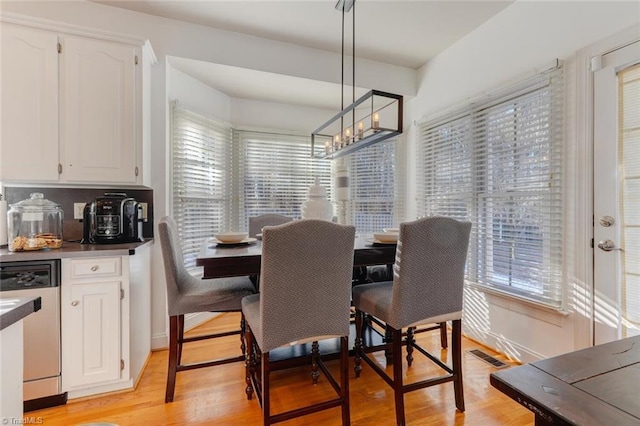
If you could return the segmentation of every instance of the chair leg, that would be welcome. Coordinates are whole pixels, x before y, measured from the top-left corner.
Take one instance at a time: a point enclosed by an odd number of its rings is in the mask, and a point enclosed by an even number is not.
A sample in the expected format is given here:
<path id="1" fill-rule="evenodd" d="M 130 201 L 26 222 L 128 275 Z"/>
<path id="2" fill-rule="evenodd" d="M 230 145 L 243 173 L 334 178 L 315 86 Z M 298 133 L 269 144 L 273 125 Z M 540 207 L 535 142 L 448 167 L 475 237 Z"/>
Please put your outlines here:
<path id="1" fill-rule="evenodd" d="M 270 369 L 269 360 L 269 352 L 263 352 L 261 358 L 261 362 L 262 366 L 261 370 L 262 378 L 262 399 L 263 421 L 263 425 L 266 426 L 271 424 L 270 407 L 270 385 L 269 380 L 270 374 L 269 367 Z"/>
<path id="2" fill-rule="evenodd" d="M 183 346 L 184 334 L 184 315 L 179 315 L 177 316 L 178 322 L 178 337 L 177 342 L 178 344 L 177 349 L 178 347 L 177 358 L 177 365 L 181 365 L 181 359 Z"/>
<path id="3" fill-rule="evenodd" d="M 254 366 L 254 357 L 253 344 L 254 346 L 253 334 L 251 328 L 247 326 L 246 328 L 245 335 L 247 351 L 245 355 L 245 378 L 246 386 L 245 391 L 247 398 L 247 400 L 251 400 L 254 391 L 251 377 L 253 372 Z"/>
<path id="4" fill-rule="evenodd" d="M 386 325 L 385 328 L 385 335 L 383 341 L 388 344 L 392 345 L 386 347 L 385 351 L 386 366 L 393 365 L 393 360 L 394 354 L 392 349 L 393 345 L 392 344 L 394 336 L 393 330 L 390 326 Z"/>
<path id="5" fill-rule="evenodd" d="M 343 426 L 350 426 L 350 412 L 349 389 L 348 366 L 349 366 L 348 343 L 348 338 L 344 336 L 340 338 L 341 344 L 340 374 L 341 382 L 341 388 L 340 396 L 342 400 L 341 410 L 342 416 L 342 422 Z"/>
<path id="6" fill-rule="evenodd" d="M 241 352 L 244 357 L 246 354 L 245 334 L 246 332 L 246 321 L 244 316 L 245 315 L 241 313 L 240 330 L 241 351 Z"/>
<path id="7" fill-rule="evenodd" d="M 465 411 L 463 387 L 462 366 L 462 343 L 461 320 L 452 320 L 452 352 L 453 350 L 452 361 L 453 373 L 455 377 L 454 382 L 455 401 L 457 409 L 461 412 Z"/>
<path id="8" fill-rule="evenodd" d="M 356 335 L 354 349 L 354 366 L 355 376 L 357 379 L 360 375 L 362 370 L 361 362 L 361 358 L 363 347 L 363 319 L 364 313 L 356 308 L 355 317 L 355 321 Z"/>
<path id="9" fill-rule="evenodd" d="M 317 385 L 320 374 L 318 365 L 319 351 L 319 346 L 318 341 L 312 341 L 312 350 L 311 354 L 312 364 L 312 371 L 311 375 L 313 384 Z"/>
<path id="10" fill-rule="evenodd" d="M 174 397 L 175 384 L 176 380 L 177 367 L 179 363 L 178 359 L 179 355 L 178 336 L 179 320 L 179 316 L 169 316 L 169 345 L 168 368 L 166 389 L 165 398 L 165 403 L 172 402 Z"/>
<path id="11" fill-rule="evenodd" d="M 447 349 L 448 345 L 447 340 L 447 326 L 446 322 L 441 322 L 440 325 L 440 330 L 441 346 L 443 349 Z"/>
<path id="12" fill-rule="evenodd" d="M 388 326 L 386 328 L 391 330 L 392 338 L 391 344 L 393 356 L 393 384 L 395 400 L 396 420 L 398 426 L 404 426 L 405 422 L 403 382 L 402 363 L 402 330 L 396 330 Z"/>
<path id="13" fill-rule="evenodd" d="M 413 358 L 414 343 L 415 341 L 414 337 L 414 333 L 415 327 L 409 327 L 407 330 L 406 343 L 407 353 L 406 358 L 409 368 L 412 364 Z"/>

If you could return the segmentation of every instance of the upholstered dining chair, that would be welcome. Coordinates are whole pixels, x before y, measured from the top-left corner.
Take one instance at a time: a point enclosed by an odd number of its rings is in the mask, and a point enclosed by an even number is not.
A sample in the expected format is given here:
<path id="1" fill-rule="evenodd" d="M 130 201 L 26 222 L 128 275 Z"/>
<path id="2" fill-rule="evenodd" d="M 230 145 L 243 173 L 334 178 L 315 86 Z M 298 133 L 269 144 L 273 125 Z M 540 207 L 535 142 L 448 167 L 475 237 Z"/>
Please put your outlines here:
<path id="1" fill-rule="evenodd" d="M 326 221 L 308 219 L 263 229 L 261 276 L 261 293 L 243 298 L 242 310 L 246 320 L 247 359 L 246 364 L 247 397 L 251 400 L 254 390 L 263 409 L 263 422 L 267 425 L 335 407 L 341 407 L 343 425 L 350 425 L 348 374 L 348 346 L 351 282 L 355 228 Z M 272 415 L 270 398 L 271 374 L 275 368 L 270 361 L 270 352 L 280 347 L 311 343 L 311 381 L 317 385 L 321 370 L 336 393 L 332 399 Z M 318 341 L 329 338 L 338 338 L 340 343 L 340 382 L 336 381 L 320 357 Z"/>
<path id="2" fill-rule="evenodd" d="M 244 323 L 244 316 L 241 320 L 240 328 L 236 330 L 184 338 L 184 315 L 189 313 L 206 312 L 222 312 L 241 311 L 241 302 L 242 298 L 255 292 L 254 287 L 248 277 L 234 278 L 207 279 L 203 280 L 191 275 L 184 266 L 182 250 L 176 222 L 171 217 L 162 217 L 158 224 L 158 228 L 166 278 L 166 290 L 169 320 L 169 355 L 165 402 L 173 402 L 177 372 L 245 360 Z M 240 333 L 241 355 L 209 361 L 185 365 L 181 364 L 183 344 L 201 340 L 228 336 Z"/>
<path id="3" fill-rule="evenodd" d="M 471 223 L 443 217 L 430 217 L 401 224 L 395 263 L 393 267 L 393 281 L 365 284 L 353 287 L 353 301 L 356 311 L 355 372 L 358 378 L 362 369 L 361 363 L 362 359 L 387 382 L 394 390 L 397 425 L 405 425 L 404 394 L 411 391 L 447 382 L 453 381 L 456 407 L 462 412 L 465 408 L 464 404 L 462 370 L 461 327 L 464 276 Z M 415 327 L 425 324 L 437 324 L 452 320 L 452 368 L 417 344 L 414 335 Z M 409 368 L 412 364 L 414 348 L 444 370 L 447 374 L 404 385 L 402 350 L 403 345 L 407 348 L 406 360 Z M 392 353 L 393 377 L 388 374 L 369 354 L 383 349 Z M 386 341 L 382 344 L 374 345 L 369 337 L 378 332 L 373 323 L 390 330 L 391 342 Z"/>
<path id="4" fill-rule="evenodd" d="M 278 214 L 264 214 L 256 216 L 249 217 L 249 237 L 256 237 L 257 234 L 261 233 L 264 226 L 273 226 L 283 224 L 294 220 L 290 217 Z"/>
<path id="5" fill-rule="evenodd" d="M 378 282 L 393 281 L 393 265 L 375 265 L 366 267 L 366 275 L 365 282 Z M 447 322 L 441 322 L 437 324 L 419 327 L 414 330 L 414 334 L 422 333 L 434 330 L 439 330 L 441 345 L 442 349 L 448 349 Z"/>
<path id="6" fill-rule="evenodd" d="M 269 213 L 256 216 L 249 217 L 249 237 L 254 237 L 262 232 L 262 228 L 266 226 L 276 226 L 282 224 L 287 223 L 293 220 L 293 218 L 278 214 L 273 214 Z M 257 291 L 259 288 L 259 276 L 255 275 L 248 276 L 254 285 Z"/>

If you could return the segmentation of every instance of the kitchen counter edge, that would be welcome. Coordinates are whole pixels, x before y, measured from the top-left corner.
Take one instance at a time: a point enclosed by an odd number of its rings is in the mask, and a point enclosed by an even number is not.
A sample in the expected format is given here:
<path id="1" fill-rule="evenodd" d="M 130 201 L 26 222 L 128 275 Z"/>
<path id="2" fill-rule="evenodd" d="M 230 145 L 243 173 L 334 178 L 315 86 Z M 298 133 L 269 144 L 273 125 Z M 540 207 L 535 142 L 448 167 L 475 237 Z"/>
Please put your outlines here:
<path id="1" fill-rule="evenodd" d="M 3 330 L 8 327 L 25 318 L 29 315 L 41 309 L 41 296 L 36 296 L 34 297 L 20 297 L 3 300 L 4 303 L 12 305 L 10 306 L 3 306 L 0 310 L 0 330 Z"/>
<path id="2" fill-rule="evenodd" d="M 112 256 L 135 255 L 135 250 L 152 245 L 154 241 L 153 239 L 147 239 L 143 242 L 119 244 L 106 244 L 102 245 L 82 244 L 75 242 L 64 242 L 63 246 L 58 249 L 12 252 L 5 248 L 0 249 L 0 263 L 17 261 L 46 260 L 70 258 L 105 256 Z"/>

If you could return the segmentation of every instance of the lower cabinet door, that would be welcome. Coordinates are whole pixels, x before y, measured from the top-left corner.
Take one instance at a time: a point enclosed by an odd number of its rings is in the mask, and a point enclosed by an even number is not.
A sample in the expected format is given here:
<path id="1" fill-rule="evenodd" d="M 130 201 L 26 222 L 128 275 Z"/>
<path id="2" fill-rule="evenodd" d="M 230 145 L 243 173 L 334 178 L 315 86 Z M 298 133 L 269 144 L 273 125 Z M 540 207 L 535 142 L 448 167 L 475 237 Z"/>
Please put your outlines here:
<path id="1" fill-rule="evenodd" d="M 64 391 L 99 383 L 119 379 L 121 370 L 121 323 L 121 281 L 93 283 L 76 283 L 62 286 L 62 382 Z"/>

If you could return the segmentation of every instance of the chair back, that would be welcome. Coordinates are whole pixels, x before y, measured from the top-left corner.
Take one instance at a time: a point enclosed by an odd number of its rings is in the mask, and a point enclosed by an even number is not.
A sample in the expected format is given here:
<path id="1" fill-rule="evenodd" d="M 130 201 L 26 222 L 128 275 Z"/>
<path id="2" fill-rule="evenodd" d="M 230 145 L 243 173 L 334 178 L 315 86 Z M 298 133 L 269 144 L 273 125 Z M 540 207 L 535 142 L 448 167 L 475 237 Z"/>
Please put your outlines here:
<path id="1" fill-rule="evenodd" d="M 444 217 L 428 217 L 411 222 L 401 223 L 395 262 L 390 325 L 395 328 L 406 327 L 426 319 L 462 311 L 464 277 L 471 223 Z"/>
<path id="2" fill-rule="evenodd" d="M 260 303 L 263 341 L 261 349 L 265 352 L 286 344 L 319 336 L 348 336 L 349 329 L 350 300 L 355 228 L 320 220 L 309 219 L 296 221 L 275 227 L 267 227 L 263 230 Z"/>
<path id="3" fill-rule="evenodd" d="M 184 266 L 183 254 L 179 236 L 177 223 L 170 217 L 166 216 L 161 218 L 158 224 L 158 230 L 165 272 L 168 310 L 169 316 L 183 314 L 186 312 L 180 312 L 179 305 L 179 300 L 181 293 L 180 288 L 185 286 L 190 282 L 198 279 L 190 274 Z"/>
<path id="4" fill-rule="evenodd" d="M 257 233 L 261 233 L 264 226 L 274 226 L 283 224 L 292 221 L 293 219 L 289 217 L 278 214 L 264 214 L 257 216 L 249 217 L 249 237 L 255 237 Z"/>

